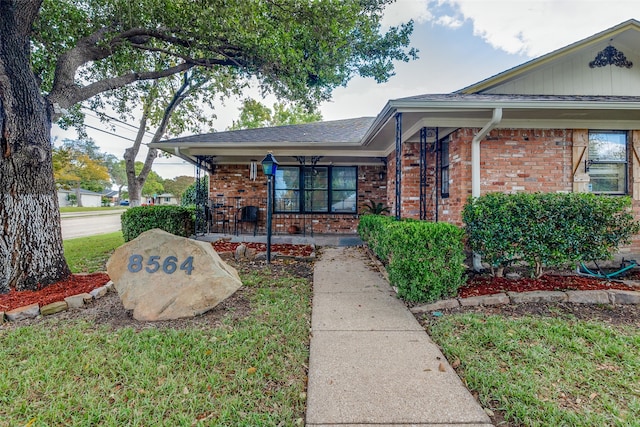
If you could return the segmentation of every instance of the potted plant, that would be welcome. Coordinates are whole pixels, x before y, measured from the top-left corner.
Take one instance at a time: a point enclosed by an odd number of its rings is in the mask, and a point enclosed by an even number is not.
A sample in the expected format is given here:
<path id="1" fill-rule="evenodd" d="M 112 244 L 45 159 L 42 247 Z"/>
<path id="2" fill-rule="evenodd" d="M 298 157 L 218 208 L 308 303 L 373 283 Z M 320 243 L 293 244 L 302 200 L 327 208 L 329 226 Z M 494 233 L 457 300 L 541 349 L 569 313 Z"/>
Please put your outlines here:
<path id="1" fill-rule="evenodd" d="M 382 203 L 375 203 L 374 201 L 370 200 L 363 206 L 365 213 L 377 215 L 382 215 L 390 212 L 390 208 Z"/>
<path id="2" fill-rule="evenodd" d="M 291 224 L 288 228 L 288 233 L 291 234 L 298 234 L 300 231 L 299 226 L 296 224 Z"/>

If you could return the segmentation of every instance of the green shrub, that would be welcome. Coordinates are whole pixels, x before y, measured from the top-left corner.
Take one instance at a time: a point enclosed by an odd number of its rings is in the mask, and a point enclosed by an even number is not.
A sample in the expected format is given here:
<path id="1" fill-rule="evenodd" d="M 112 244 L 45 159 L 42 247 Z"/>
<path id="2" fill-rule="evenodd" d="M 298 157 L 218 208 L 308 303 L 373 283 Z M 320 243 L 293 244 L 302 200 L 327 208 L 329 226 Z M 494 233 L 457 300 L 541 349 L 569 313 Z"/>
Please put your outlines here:
<path id="1" fill-rule="evenodd" d="M 397 221 L 393 218 L 373 215 L 365 215 L 360 218 L 358 230 L 361 237 L 381 260 L 388 264 L 390 283 L 398 288 L 398 295 L 405 300 L 415 302 L 428 302 L 456 294 L 457 290 L 464 282 L 464 264 L 463 231 L 455 225 L 411 220 Z"/>
<path id="2" fill-rule="evenodd" d="M 184 206 L 197 205 L 197 200 L 198 192 L 200 192 L 203 196 L 208 194 L 209 183 L 208 176 L 205 176 L 199 180 L 194 181 L 191 185 L 184 190 L 181 196 L 181 205 Z"/>
<path id="3" fill-rule="evenodd" d="M 364 213 L 369 214 L 378 215 L 382 215 L 390 212 L 390 207 L 387 206 L 380 202 L 375 202 L 371 200 L 364 204 L 363 209 Z"/>
<path id="4" fill-rule="evenodd" d="M 386 232 L 390 254 L 388 270 L 390 282 L 397 287 L 399 296 L 407 301 L 418 302 L 428 302 L 455 295 L 459 287 L 465 282 L 464 265 L 463 231 L 459 227 L 446 223 L 436 223 L 420 221 L 403 221 L 389 224 Z"/>
<path id="5" fill-rule="evenodd" d="M 358 228 L 358 232 L 362 240 L 366 242 L 377 257 L 386 262 L 387 262 L 389 251 L 388 243 L 384 240 L 385 234 L 385 228 L 391 223 L 396 221 L 394 217 L 368 214 L 360 217 Z"/>
<path id="6" fill-rule="evenodd" d="M 543 273 L 544 267 L 561 267 L 583 261 L 610 259 L 620 245 L 628 243 L 632 235 L 639 231 L 639 225 L 630 210 L 631 202 L 628 197 L 599 196 L 587 193 L 524 193 L 512 194 L 492 193 L 468 201 L 463 210 L 463 218 L 470 248 L 481 256 L 493 267 L 505 267 L 516 262 L 525 262 L 538 277 Z"/>
<path id="7" fill-rule="evenodd" d="M 181 206 L 142 206 L 130 208 L 122 214 L 121 218 L 122 228 L 122 232 L 125 242 L 127 242 L 134 239 L 143 232 L 151 229 L 158 228 L 168 232 L 179 236 L 188 237 L 193 233 L 194 228 L 193 209 L 189 209 Z"/>

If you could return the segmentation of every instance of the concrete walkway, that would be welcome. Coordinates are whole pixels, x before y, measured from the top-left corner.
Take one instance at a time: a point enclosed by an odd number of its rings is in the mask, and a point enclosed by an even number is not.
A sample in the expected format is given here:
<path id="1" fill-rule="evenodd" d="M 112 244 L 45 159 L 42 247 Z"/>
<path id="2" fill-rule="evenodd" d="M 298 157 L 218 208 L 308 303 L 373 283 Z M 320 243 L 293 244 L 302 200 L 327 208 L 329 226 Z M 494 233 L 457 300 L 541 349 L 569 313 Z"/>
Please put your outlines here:
<path id="1" fill-rule="evenodd" d="M 467 390 L 439 350 L 413 316 L 397 298 L 387 282 L 370 266 L 371 262 L 360 249 L 353 247 L 324 249 L 314 268 L 314 288 L 306 426 L 319 426 L 413 425 L 420 426 L 491 426 L 489 418 Z"/>

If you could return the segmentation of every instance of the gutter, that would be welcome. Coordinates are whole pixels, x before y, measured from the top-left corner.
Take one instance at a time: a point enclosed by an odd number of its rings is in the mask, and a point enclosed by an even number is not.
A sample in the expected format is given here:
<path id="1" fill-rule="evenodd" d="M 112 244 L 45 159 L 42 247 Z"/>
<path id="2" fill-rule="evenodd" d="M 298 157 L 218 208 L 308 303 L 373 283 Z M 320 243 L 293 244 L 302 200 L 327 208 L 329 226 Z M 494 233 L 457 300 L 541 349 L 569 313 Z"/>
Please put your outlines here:
<path id="1" fill-rule="evenodd" d="M 472 138 L 472 151 L 471 155 L 472 159 L 472 197 L 477 199 L 480 195 L 480 144 L 489 132 L 499 124 L 502 119 L 502 108 L 494 108 L 492 119 Z M 480 255 L 474 252 L 473 257 L 473 269 L 476 271 L 482 271 L 481 259 Z"/>

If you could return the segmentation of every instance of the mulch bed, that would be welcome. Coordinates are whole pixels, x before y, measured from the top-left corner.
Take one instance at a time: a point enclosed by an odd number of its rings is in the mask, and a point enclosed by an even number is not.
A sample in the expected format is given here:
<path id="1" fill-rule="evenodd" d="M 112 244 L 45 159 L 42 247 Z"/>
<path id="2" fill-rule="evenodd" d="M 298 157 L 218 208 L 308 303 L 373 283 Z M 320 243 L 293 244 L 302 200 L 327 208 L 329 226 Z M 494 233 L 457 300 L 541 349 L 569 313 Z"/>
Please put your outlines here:
<path id="1" fill-rule="evenodd" d="M 609 282 L 601 279 L 572 275 L 564 275 L 548 274 L 536 279 L 531 278 L 509 279 L 500 277 L 480 276 L 476 276 L 469 279 L 466 285 L 459 289 L 458 296 L 463 298 L 475 296 L 489 295 L 508 291 L 515 292 L 544 291 L 589 290 L 604 290 L 613 289 L 638 291 L 640 288 L 627 285 L 620 282 Z"/>
<path id="2" fill-rule="evenodd" d="M 310 245 L 277 244 L 271 244 L 271 252 L 280 254 L 285 256 L 300 257 L 309 257 L 314 252 L 314 248 Z M 217 241 L 212 243 L 213 247 L 218 253 L 235 252 L 236 248 L 242 244 L 243 245 L 258 252 L 266 252 L 266 243 L 260 243 L 246 242 L 242 243 L 225 241 Z"/>
<path id="3" fill-rule="evenodd" d="M 64 298 L 74 295 L 91 292 L 89 291 L 105 285 L 109 280 L 109 276 L 105 273 L 94 273 L 92 274 L 79 274 L 71 275 L 67 280 L 61 281 L 38 290 L 32 291 L 10 291 L 9 293 L 0 295 L 0 311 L 8 311 L 20 307 L 37 303 L 42 306 L 55 302 L 64 300 Z"/>

